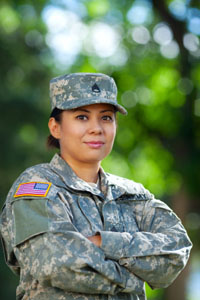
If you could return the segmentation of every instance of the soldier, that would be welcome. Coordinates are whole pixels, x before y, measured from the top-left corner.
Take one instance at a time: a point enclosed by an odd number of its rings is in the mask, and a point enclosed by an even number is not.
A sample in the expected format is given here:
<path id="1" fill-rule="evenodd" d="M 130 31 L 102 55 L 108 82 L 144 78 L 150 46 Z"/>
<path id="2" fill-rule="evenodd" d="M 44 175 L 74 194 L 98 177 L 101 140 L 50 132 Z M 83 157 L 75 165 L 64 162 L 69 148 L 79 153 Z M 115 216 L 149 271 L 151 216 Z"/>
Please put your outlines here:
<path id="1" fill-rule="evenodd" d="M 24 171 L 14 183 L 9 193 L 1 215 L 1 232 L 8 266 L 15 272 L 20 275 L 20 282 L 17 291 L 17 299 L 41 300 L 45 299 L 58 300 L 70 299 L 83 300 L 142 300 L 146 299 L 144 285 L 146 281 L 153 289 L 166 287 L 171 284 L 185 266 L 187 262 L 192 245 L 180 220 L 166 204 L 158 200 L 140 184 L 133 181 L 104 172 L 100 165 L 101 161 L 110 153 L 114 141 L 116 130 L 116 112 L 126 114 L 126 110 L 116 102 L 117 90 L 114 80 L 107 75 L 95 73 L 77 73 L 54 78 L 50 83 L 50 92 L 52 111 L 49 121 L 50 135 L 48 139 L 49 146 L 59 147 L 59 154 L 55 154 L 51 162 L 34 166 Z"/>

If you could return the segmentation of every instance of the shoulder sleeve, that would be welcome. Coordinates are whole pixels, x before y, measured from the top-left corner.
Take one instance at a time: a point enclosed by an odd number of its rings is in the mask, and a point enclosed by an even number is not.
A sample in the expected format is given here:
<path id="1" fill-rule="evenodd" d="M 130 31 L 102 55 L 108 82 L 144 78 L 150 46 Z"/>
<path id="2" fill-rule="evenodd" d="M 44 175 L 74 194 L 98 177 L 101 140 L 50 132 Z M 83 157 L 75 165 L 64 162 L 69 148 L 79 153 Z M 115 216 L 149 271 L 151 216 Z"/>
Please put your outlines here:
<path id="1" fill-rule="evenodd" d="M 5 249 L 8 257 L 12 257 L 11 249 L 30 238 L 39 234 L 47 232 L 50 228 L 48 205 L 49 202 L 56 202 L 59 188 L 54 185 L 49 180 L 48 168 L 48 164 L 34 166 L 24 171 L 17 179 L 12 186 L 9 192 L 4 206 L 2 211 L 1 220 L 1 232 Z M 58 214 L 67 221 L 69 215 L 61 202 L 59 207 L 60 207 Z M 12 258 L 8 258 L 9 262 Z"/>
<path id="2" fill-rule="evenodd" d="M 61 227 L 63 226 L 69 230 L 76 231 L 76 229 L 73 225 L 71 221 L 71 215 L 69 211 L 59 197 L 59 189 L 52 184 L 49 189 L 47 194 L 43 196 L 34 194 L 30 195 L 26 195 L 20 196 L 16 198 L 14 197 L 11 205 L 14 223 L 14 237 L 13 246 L 19 245 L 19 244 L 32 237 L 46 232 L 53 231 L 62 231 Z M 40 183 L 34 183 L 36 185 Z"/>
<path id="3" fill-rule="evenodd" d="M 15 246 L 35 235 L 48 231 L 48 216 L 46 208 L 47 202 L 49 200 L 38 198 L 40 199 L 29 198 L 23 199 L 25 198 L 21 198 L 16 201 L 14 201 L 12 206 L 13 208 L 14 223 L 15 233 L 14 246 Z"/>

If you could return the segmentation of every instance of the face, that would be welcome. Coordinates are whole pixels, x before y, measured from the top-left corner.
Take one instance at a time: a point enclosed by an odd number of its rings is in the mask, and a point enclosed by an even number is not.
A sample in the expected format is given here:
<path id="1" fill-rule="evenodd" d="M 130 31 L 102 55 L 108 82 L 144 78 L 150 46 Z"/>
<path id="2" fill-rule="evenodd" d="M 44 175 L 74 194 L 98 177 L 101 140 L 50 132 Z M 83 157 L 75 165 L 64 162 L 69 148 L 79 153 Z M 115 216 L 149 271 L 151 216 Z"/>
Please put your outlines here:
<path id="1" fill-rule="evenodd" d="M 116 127 L 115 110 L 113 106 L 109 104 L 95 104 L 91 105 L 85 106 L 76 109 L 63 111 L 60 123 L 56 122 L 54 118 L 49 119 L 49 126 L 51 134 L 56 138 L 59 139 L 61 156 L 72 166 L 74 165 L 93 164 L 99 164 L 110 152 L 112 148 L 116 132 Z"/>

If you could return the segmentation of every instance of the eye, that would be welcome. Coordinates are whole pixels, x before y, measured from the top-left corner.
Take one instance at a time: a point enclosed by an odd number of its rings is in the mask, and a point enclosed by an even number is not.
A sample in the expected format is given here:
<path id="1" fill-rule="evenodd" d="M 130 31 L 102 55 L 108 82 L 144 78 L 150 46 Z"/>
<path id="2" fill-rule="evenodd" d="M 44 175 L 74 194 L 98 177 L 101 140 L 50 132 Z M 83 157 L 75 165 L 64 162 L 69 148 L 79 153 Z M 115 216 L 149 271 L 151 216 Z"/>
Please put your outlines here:
<path id="1" fill-rule="evenodd" d="M 80 115 L 76 116 L 76 119 L 83 120 L 84 121 L 88 119 L 89 118 L 85 115 Z"/>
<path id="2" fill-rule="evenodd" d="M 102 119 L 105 121 L 113 121 L 113 117 L 108 115 L 104 115 L 106 116 L 102 116 Z"/>

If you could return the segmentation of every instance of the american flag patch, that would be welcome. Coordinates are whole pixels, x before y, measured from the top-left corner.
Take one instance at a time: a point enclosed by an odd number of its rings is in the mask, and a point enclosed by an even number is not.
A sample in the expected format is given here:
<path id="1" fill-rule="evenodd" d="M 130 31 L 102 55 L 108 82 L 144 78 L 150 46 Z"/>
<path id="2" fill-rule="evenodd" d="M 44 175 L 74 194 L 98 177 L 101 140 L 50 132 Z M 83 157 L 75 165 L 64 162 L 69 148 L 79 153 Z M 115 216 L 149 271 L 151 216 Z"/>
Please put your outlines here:
<path id="1" fill-rule="evenodd" d="M 28 196 L 32 196 L 45 197 L 47 194 L 51 185 L 51 183 L 47 182 L 29 182 L 20 184 L 19 185 L 15 193 L 14 197 Z"/>

